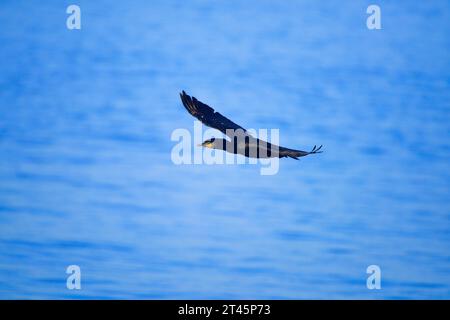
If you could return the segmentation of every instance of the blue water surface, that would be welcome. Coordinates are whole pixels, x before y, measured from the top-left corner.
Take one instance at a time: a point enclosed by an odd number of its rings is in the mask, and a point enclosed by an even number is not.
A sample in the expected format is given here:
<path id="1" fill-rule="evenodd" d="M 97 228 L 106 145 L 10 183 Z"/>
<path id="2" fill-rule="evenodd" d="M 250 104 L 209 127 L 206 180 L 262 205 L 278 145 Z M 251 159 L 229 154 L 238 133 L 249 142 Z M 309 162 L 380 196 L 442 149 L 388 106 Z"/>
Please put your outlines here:
<path id="1" fill-rule="evenodd" d="M 368 30 L 366 9 L 374 1 L 234 1 L 4 1 L 0 1 L 0 298 L 163 299 L 267 299 L 340 298 L 377 299 L 450 298 L 450 5 L 449 1 L 375 1 L 381 8 L 382 30 Z M 193 131 L 193 119 L 182 107 L 178 94 L 183 88 L 246 128 L 279 128 L 281 145 L 306 150 L 323 143 L 325 152 L 299 160 L 281 159 L 278 175 L 261 176 L 259 165 L 173 165 L 171 133 L 179 127 Z M 81 30 L 66 29 L 66 7 L 72 3 L 81 6 Z M 66 267 L 75 263 L 82 271 L 81 290 L 66 289 Z M 381 267 L 381 290 L 369 290 L 366 285 L 368 265 Z"/>

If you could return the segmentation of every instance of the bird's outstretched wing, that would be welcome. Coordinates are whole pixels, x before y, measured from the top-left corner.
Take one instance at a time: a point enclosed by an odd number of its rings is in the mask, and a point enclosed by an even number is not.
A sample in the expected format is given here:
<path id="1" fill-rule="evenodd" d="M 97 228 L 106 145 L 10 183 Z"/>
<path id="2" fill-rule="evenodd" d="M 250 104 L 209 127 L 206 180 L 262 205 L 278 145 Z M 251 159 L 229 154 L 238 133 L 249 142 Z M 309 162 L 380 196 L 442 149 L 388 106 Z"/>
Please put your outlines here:
<path id="1" fill-rule="evenodd" d="M 181 99 L 184 106 L 190 114 L 199 120 L 204 124 L 208 126 L 216 129 L 220 131 L 225 134 L 227 134 L 227 130 L 233 130 L 231 133 L 233 134 L 234 130 L 241 130 L 246 133 L 246 130 L 240 126 L 230 120 L 219 113 L 214 111 L 214 109 L 203 103 L 195 98 L 188 95 L 183 90 L 180 94 Z"/>

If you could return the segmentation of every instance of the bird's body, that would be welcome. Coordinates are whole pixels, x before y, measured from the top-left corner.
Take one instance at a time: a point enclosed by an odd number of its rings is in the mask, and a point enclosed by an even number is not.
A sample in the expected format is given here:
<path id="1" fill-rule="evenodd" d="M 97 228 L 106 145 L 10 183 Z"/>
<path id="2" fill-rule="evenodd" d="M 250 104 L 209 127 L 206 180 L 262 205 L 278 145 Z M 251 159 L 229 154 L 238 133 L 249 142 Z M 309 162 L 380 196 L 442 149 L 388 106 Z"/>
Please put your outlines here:
<path id="1" fill-rule="evenodd" d="M 204 142 L 202 146 L 226 151 L 232 153 L 241 155 L 252 158 L 271 158 L 276 157 L 280 158 L 285 157 L 298 158 L 310 154 L 310 152 L 290 149 L 269 143 L 263 140 L 255 138 L 249 135 L 238 136 L 231 141 L 229 140 L 217 138 L 213 138 Z M 208 144 L 212 142 L 212 146 Z"/>
<path id="2" fill-rule="evenodd" d="M 266 144 L 263 140 L 257 139 L 249 135 L 245 135 L 241 136 L 238 136 L 230 140 L 214 138 L 207 141 L 212 143 L 213 148 L 226 151 L 231 153 L 243 155 L 247 157 L 256 158 L 265 158 L 276 157 L 275 151 L 275 147 L 271 148 L 263 145 Z"/>
<path id="3" fill-rule="evenodd" d="M 310 154 L 321 153 L 321 146 L 318 148 L 314 147 L 310 152 L 291 149 L 279 146 L 254 137 L 248 133 L 245 129 L 223 116 L 207 105 L 199 101 L 195 97 L 191 97 L 183 91 L 180 95 L 183 104 L 189 113 L 206 125 L 216 129 L 228 136 L 229 140 L 226 139 L 212 138 L 203 142 L 201 146 L 220 150 L 253 158 L 259 158 L 288 157 L 296 159 Z"/>

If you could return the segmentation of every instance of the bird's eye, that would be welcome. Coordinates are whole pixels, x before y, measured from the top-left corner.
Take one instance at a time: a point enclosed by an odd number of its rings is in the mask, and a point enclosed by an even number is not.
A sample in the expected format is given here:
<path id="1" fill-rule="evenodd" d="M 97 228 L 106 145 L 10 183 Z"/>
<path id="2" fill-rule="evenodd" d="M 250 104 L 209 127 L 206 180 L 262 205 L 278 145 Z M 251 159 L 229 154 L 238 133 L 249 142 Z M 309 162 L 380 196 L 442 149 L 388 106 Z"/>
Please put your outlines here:
<path id="1" fill-rule="evenodd" d="M 209 141 L 214 142 L 215 140 L 215 138 L 213 138 Z"/>

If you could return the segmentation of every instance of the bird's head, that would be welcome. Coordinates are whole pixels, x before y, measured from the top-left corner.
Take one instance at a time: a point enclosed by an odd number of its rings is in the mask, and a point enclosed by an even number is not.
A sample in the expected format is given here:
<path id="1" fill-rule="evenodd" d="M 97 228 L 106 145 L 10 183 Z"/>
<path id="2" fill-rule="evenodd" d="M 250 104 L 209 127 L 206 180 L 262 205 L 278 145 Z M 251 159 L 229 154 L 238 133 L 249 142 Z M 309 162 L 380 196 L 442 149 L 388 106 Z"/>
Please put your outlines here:
<path id="1" fill-rule="evenodd" d="M 214 149 L 215 143 L 214 145 L 215 139 L 216 138 L 213 138 L 206 140 L 198 146 L 201 146 Z"/>

